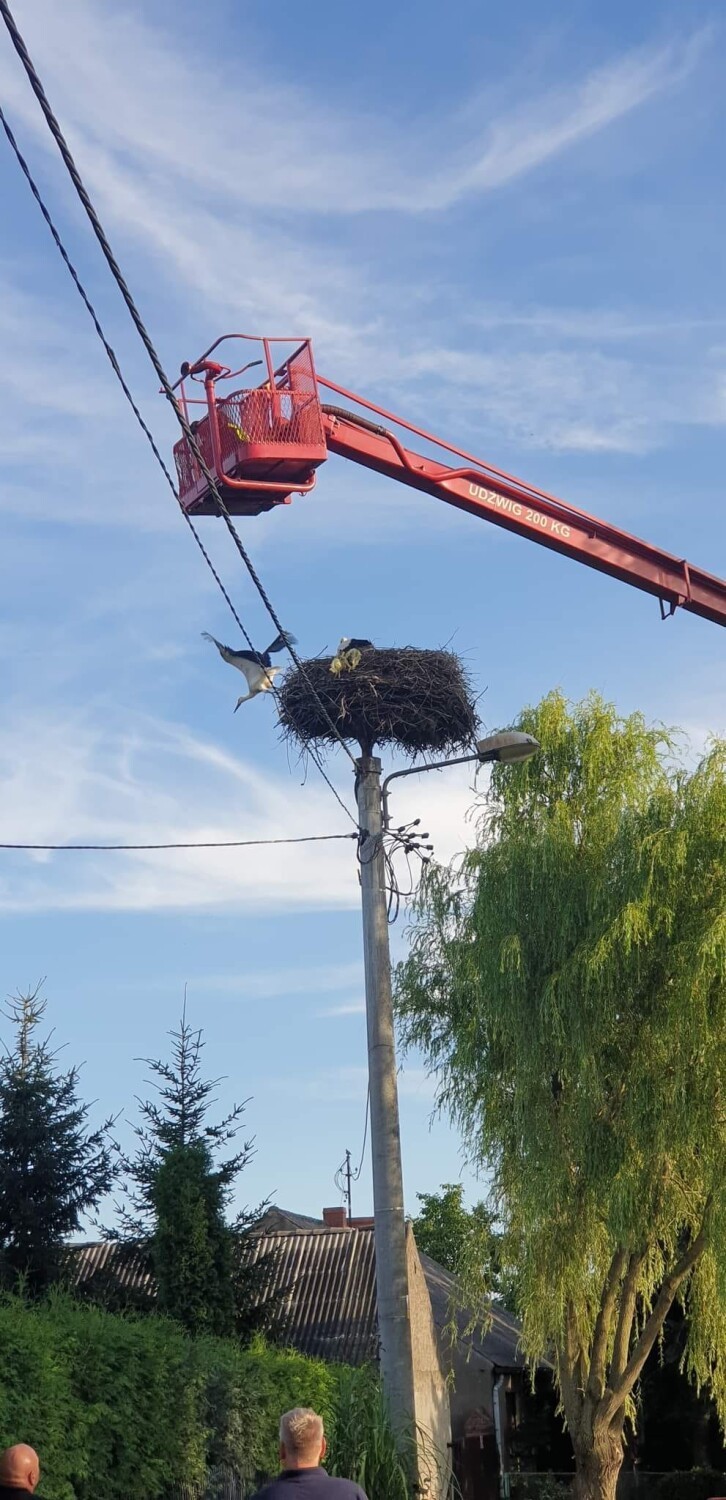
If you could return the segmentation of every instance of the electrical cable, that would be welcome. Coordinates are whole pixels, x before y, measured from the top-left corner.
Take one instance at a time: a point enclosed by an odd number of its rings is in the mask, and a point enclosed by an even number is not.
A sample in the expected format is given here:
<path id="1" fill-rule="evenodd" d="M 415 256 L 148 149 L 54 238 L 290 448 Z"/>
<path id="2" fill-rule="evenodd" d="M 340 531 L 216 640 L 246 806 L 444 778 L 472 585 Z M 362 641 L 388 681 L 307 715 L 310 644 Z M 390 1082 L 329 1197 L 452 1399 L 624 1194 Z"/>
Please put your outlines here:
<path id="1" fill-rule="evenodd" d="M 357 1183 L 360 1179 L 364 1161 L 368 1134 L 370 1111 L 370 1082 L 368 1082 L 363 1141 L 358 1167 L 353 1171 L 350 1167 L 350 1151 L 348 1150 L 344 1159 L 335 1173 L 333 1179 L 336 1189 L 347 1204 L 350 1211 L 349 1183 Z"/>
<path id="2" fill-rule="evenodd" d="M 402 901 L 410 899 L 416 888 L 411 862 L 411 855 L 417 856 L 423 867 L 429 864 L 434 845 L 423 842 L 429 837 L 428 832 L 416 832 L 421 820 L 417 818 L 412 823 L 393 829 L 386 829 L 374 836 L 361 832 L 358 845 L 357 856 L 359 865 L 373 863 L 380 851 L 384 868 L 382 885 L 387 897 L 387 913 L 389 925 L 394 925 L 398 918 Z M 408 876 L 408 886 L 403 890 L 395 870 L 394 855 L 402 851 L 406 860 Z"/>
<path id="3" fill-rule="evenodd" d="M 6 0 L 0 0 L 0 11 L 14 47 L 22 63 L 31 86 L 100 246 L 157 376 L 190 448 L 213 495 L 238 552 L 278 633 L 285 637 L 285 631 L 257 572 L 237 532 L 214 477 L 208 467 L 189 424 L 175 396 L 153 343 L 114 255 L 109 242 L 48 99 L 36 69 Z M 286 639 L 286 646 L 297 668 L 301 672 L 336 738 L 354 766 L 355 758 L 317 693 L 292 645 Z M 250 649 L 255 650 L 250 640 L 243 631 Z"/>
<path id="4" fill-rule="evenodd" d="M 357 832 L 261 839 L 128 844 L 76 844 L 0 843 L 0 850 L 13 851 L 65 852 L 131 852 L 146 851 L 214 849 L 292 845 L 354 839 L 358 837 Z"/>
<path id="5" fill-rule="evenodd" d="M 364 1162 L 368 1133 L 370 1114 L 370 1082 L 368 1085 L 365 1118 L 363 1142 L 359 1164 L 357 1168 L 351 1175 L 352 1180 L 357 1182 L 360 1178 Z"/>
<path id="6" fill-rule="evenodd" d="M 42 197 L 3 110 L 0 105 L 0 123 L 61 256 L 91 319 L 98 337 L 104 348 L 116 377 L 141 429 L 145 436 L 197 544 L 225 599 L 240 630 L 244 633 L 244 628 L 233 603 L 191 519 L 180 505 L 175 483 L 151 432 L 125 380 L 116 355 L 106 336 L 93 306 L 61 239 L 60 235 Z"/>
<path id="7" fill-rule="evenodd" d="M 90 317 L 97 335 L 104 348 L 115 375 L 175 499 L 183 517 L 249 648 L 255 650 L 252 642 L 225 586 L 191 518 L 181 504 L 173 478 L 124 377 L 117 357 L 105 334 L 99 319 L 71 260 L 4 113 L 0 105 L 0 122 L 9 144 L 26 179 L 59 252 Z M 321 775 L 351 822 L 357 823 L 336 790 L 311 745 L 306 743 L 306 748 Z M 338 738 L 352 761 L 354 757 L 338 732 Z M 7 25 L 9 13 L 4 3 L 0 8 Z M 299 667 L 299 661 L 286 639 L 287 648 Z M 236 538 L 249 569 L 250 563 L 238 538 Z M 223 506 L 213 479 L 212 488 Z M 172 394 L 173 405 L 179 416 L 177 404 Z M 308 676 L 303 669 L 303 674 L 310 685 Z M 13 41 L 15 35 L 9 25 Z M 256 580 L 253 569 L 251 576 Z"/>

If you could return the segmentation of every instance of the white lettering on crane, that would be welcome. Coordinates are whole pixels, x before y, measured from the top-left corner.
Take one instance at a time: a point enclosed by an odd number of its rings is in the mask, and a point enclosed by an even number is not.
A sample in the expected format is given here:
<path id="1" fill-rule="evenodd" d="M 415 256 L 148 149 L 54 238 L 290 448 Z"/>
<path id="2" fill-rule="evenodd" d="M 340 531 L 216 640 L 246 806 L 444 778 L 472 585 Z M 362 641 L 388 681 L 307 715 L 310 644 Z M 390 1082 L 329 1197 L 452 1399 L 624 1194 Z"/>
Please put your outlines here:
<path id="1" fill-rule="evenodd" d="M 469 493 L 471 497 L 484 502 L 493 508 L 507 513 L 518 519 L 524 515 L 525 523 L 545 531 L 567 540 L 571 535 L 569 526 L 531 508 L 525 508 L 517 501 L 474 483 L 469 483 Z"/>

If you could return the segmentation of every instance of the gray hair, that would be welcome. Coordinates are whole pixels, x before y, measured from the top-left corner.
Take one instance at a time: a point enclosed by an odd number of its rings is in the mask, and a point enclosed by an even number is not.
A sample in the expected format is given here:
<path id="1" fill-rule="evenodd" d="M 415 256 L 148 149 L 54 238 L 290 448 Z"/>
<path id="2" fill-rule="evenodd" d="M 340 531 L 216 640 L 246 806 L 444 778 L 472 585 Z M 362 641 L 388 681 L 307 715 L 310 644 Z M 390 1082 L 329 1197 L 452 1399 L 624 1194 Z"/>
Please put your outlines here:
<path id="1" fill-rule="evenodd" d="M 284 1414 L 280 1422 L 280 1440 L 289 1455 L 296 1458 L 304 1457 L 321 1447 L 324 1434 L 323 1419 L 311 1409 L 298 1407 Z"/>

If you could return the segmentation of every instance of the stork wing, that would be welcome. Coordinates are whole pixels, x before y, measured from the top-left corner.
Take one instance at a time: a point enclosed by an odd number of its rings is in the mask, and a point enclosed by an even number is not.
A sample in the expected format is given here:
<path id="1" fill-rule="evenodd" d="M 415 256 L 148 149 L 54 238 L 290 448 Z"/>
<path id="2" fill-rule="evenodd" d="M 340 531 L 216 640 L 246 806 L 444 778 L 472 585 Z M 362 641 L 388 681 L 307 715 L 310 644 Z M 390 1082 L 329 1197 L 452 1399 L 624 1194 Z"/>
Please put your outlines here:
<path id="1" fill-rule="evenodd" d="M 254 692 L 264 674 L 264 666 L 252 658 L 252 653 L 232 652 L 224 659 L 243 673 L 246 679 L 250 692 Z"/>
<path id="2" fill-rule="evenodd" d="M 270 664 L 269 659 L 271 655 L 282 651 L 289 646 L 295 646 L 299 643 L 297 639 L 291 632 L 285 631 L 281 631 L 270 644 L 264 654 L 268 659 L 266 665 Z"/>
<path id="3" fill-rule="evenodd" d="M 258 679 L 260 670 L 265 664 L 258 653 L 247 651 L 235 650 L 221 643 L 208 633 L 203 632 L 204 638 L 215 644 L 222 658 L 225 662 L 241 671 L 246 678 L 250 687 Z"/>

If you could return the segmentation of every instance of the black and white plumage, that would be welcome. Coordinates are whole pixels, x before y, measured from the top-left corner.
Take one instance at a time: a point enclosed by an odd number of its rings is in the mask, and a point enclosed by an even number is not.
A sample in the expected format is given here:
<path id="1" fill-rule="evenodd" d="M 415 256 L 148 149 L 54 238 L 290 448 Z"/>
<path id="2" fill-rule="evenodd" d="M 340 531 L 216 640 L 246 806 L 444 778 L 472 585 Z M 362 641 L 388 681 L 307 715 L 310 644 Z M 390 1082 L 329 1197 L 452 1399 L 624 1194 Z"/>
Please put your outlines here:
<path id="1" fill-rule="evenodd" d="M 246 679 L 249 690 L 248 694 L 239 698 L 234 711 L 243 703 L 264 692 L 270 691 L 274 685 L 274 678 L 282 671 L 281 667 L 272 665 L 272 655 L 284 650 L 286 646 L 297 644 L 296 638 L 288 632 L 283 632 L 277 636 L 264 652 L 257 652 L 250 650 L 235 650 L 221 643 L 208 632 L 203 632 L 203 638 L 214 644 L 225 662 L 241 671 Z"/>
<path id="2" fill-rule="evenodd" d="M 373 642 L 367 639 L 359 638 L 352 638 L 342 637 L 339 643 L 337 651 L 337 655 L 350 650 L 356 650 L 361 651 L 373 649 Z"/>

